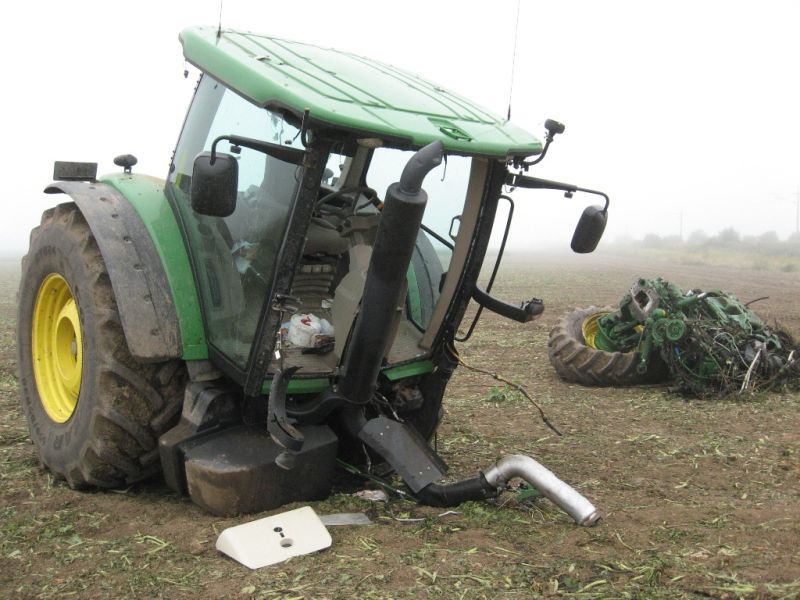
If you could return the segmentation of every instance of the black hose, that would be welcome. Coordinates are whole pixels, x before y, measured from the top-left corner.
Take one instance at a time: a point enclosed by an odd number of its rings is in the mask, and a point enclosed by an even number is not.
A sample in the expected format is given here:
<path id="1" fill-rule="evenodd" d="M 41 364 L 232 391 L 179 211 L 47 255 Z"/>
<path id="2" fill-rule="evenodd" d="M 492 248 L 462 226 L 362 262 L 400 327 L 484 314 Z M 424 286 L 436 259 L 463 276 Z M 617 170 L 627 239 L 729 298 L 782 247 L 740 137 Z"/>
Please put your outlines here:
<path id="1" fill-rule="evenodd" d="M 423 504 L 436 507 L 450 507 L 457 506 L 466 501 L 481 501 L 498 495 L 499 489 L 488 483 L 482 473 L 478 477 L 449 484 L 442 485 L 434 483 L 428 485 L 416 494 L 417 500 Z"/>

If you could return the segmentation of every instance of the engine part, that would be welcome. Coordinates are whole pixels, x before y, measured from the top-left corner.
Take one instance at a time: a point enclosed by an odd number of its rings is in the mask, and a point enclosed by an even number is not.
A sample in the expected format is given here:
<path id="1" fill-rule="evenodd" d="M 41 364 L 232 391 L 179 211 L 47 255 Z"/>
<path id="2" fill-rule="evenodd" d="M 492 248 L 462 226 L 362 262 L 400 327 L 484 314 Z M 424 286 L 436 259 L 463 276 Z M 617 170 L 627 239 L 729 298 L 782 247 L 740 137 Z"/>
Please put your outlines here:
<path id="1" fill-rule="evenodd" d="M 427 195 L 421 186 L 425 175 L 442 162 L 443 144 L 437 141 L 426 146 L 413 155 L 404 169 L 399 182 L 389 186 L 368 269 L 360 308 L 342 366 L 346 369 L 340 384 L 340 392 L 356 404 L 364 404 L 370 400 L 375 389 L 378 374 L 397 318 L 401 295 L 407 286 L 406 277 L 427 201 Z"/>
<path id="2" fill-rule="evenodd" d="M 513 479 L 519 477 L 537 489 L 547 498 L 572 517 L 579 526 L 592 526 L 599 520 L 600 514 L 591 502 L 545 467 L 532 458 L 524 455 L 507 455 L 496 463 L 483 471 L 478 477 L 450 484 L 443 485 L 432 483 L 415 493 L 418 500 L 424 504 L 440 507 L 451 507 L 469 500 L 483 500 L 497 495 Z"/>

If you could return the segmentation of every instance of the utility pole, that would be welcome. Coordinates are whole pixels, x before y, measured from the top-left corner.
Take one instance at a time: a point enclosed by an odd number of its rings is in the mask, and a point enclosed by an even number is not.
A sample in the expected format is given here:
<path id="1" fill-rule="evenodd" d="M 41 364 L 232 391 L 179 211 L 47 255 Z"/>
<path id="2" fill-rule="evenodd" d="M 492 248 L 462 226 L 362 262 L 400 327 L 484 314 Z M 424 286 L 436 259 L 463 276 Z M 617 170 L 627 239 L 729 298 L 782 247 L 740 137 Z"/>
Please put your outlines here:
<path id="1" fill-rule="evenodd" d="M 798 186 L 796 193 L 796 234 L 800 234 L 800 186 Z"/>

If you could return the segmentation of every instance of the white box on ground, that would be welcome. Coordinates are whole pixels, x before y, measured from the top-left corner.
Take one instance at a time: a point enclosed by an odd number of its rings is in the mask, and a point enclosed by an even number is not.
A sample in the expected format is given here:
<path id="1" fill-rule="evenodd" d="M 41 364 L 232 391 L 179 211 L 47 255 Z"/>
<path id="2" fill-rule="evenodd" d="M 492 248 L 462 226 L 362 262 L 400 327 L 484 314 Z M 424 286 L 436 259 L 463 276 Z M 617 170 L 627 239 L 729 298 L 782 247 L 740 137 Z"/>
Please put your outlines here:
<path id="1" fill-rule="evenodd" d="M 292 557 L 307 554 L 330 547 L 332 540 L 325 526 L 311 507 L 307 506 L 301 508 L 256 520 L 251 522 L 225 529 L 218 538 L 215 548 L 251 569 L 255 569 L 282 562 Z"/>

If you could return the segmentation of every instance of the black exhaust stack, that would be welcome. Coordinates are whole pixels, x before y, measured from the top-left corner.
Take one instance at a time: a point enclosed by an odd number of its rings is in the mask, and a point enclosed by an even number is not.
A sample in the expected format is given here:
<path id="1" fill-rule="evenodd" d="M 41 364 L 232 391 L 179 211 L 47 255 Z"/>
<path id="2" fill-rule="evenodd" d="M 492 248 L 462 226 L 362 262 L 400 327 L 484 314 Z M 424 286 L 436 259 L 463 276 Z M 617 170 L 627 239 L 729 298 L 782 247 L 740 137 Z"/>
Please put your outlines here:
<path id="1" fill-rule="evenodd" d="M 356 437 L 383 457 L 402 478 L 420 503 L 440 507 L 454 506 L 469 500 L 483 500 L 498 495 L 511 478 L 520 477 L 534 485 L 583 525 L 592 525 L 598 518 L 597 510 L 590 502 L 544 467 L 529 457 L 512 455 L 506 457 L 474 478 L 444 485 L 435 483 L 447 473 L 447 466 L 416 430 L 403 422 L 381 416 L 367 420 L 363 408 L 372 398 L 382 363 L 389 345 L 393 322 L 406 284 L 406 276 L 427 201 L 427 194 L 421 187 L 425 176 L 442 161 L 443 145 L 438 141 L 419 150 L 408 162 L 399 181 L 388 188 L 368 270 L 360 308 L 342 364 L 343 372 L 339 392 L 353 404 L 339 411 L 340 423 L 348 434 Z"/>
<path id="2" fill-rule="evenodd" d="M 399 181 L 388 188 L 372 252 L 360 308 L 342 364 L 344 371 L 340 384 L 340 392 L 354 404 L 368 403 L 375 390 L 380 369 L 390 343 L 391 328 L 386 325 L 394 321 L 406 284 L 406 277 L 427 201 L 427 194 L 421 187 L 426 175 L 443 161 L 443 145 L 439 140 L 426 146 L 413 155 L 405 167 Z"/>
<path id="3" fill-rule="evenodd" d="M 467 500 L 482 499 L 496 494 L 497 490 L 481 477 L 447 486 L 435 484 L 447 473 L 447 466 L 416 430 L 404 423 L 382 416 L 366 420 L 363 409 L 359 406 L 369 403 L 376 389 L 378 376 L 391 340 L 392 326 L 406 287 L 406 277 L 427 201 L 427 194 L 421 187 L 425 176 L 442 161 L 443 145 L 437 141 L 422 148 L 409 160 L 398 182 L 391 185 L 388 190 L 369 265 L 360 307 L 342 364 L 344 373 L 340 381 L 340 393 L 353 404 L 340 412 L 340 423 L 349 434 L 356 437 L 383 457 L 397 472 L 422 502 L 437 506 L 451 506 Z"/>

